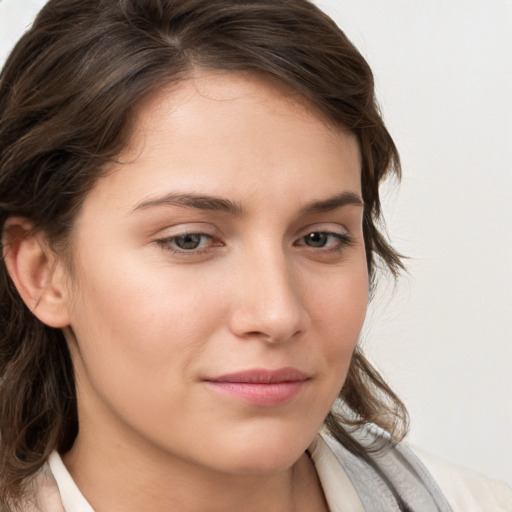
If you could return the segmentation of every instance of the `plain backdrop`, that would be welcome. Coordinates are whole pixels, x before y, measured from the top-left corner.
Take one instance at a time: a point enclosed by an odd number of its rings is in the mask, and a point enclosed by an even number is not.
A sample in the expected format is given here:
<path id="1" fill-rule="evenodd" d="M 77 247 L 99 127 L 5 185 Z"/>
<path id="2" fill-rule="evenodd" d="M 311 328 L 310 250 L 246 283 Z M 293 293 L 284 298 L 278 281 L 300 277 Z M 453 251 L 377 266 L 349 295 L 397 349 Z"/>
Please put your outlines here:
<path id="1" fill-rule="evenodd" d="M 512 484 L 512 280 L 512 0 L 318 0 L 367 58 L 375 74 L 378 98 L 386 121 L 402 155 L 403 183 L 386 185 L 384 203 L 389 235 L 396 247 L 410 258 L 407 262 L 409 273 L 396 285 L 384 280 L 371 306 L 363 336 L 367 353 L 407 404 L 412 422 L 410 441 L 437 455 Z M 0 63 L 31 20 L 43 0 L 0 0 Z"/>

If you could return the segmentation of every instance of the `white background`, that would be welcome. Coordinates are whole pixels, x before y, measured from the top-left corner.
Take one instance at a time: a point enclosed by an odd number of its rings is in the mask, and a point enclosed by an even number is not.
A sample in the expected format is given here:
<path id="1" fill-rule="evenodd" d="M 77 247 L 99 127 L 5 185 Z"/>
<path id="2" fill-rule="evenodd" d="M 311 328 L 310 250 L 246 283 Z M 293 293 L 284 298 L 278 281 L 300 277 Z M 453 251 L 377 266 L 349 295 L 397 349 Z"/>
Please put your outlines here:
<path id="1" fill-rule="evenodd" d="M 371 307 L 364 338 L 367 351 L 408 406 L 412 417 L 411 441 L 438 455 L 512 484 L 512 244 L 512 0 L 318 0 L 319 5 L 333 17 L 370 62 L 376 76 L 377 90 L 384 116 L 402 155 L 404 174 L 402 186 L 386 188 L 385 207 L 391 240 L 408 257 L 409 274 L 397 286 L 385 285 Z M 0 63 L 33 16 L 43 0 L 0 0 Z"/>

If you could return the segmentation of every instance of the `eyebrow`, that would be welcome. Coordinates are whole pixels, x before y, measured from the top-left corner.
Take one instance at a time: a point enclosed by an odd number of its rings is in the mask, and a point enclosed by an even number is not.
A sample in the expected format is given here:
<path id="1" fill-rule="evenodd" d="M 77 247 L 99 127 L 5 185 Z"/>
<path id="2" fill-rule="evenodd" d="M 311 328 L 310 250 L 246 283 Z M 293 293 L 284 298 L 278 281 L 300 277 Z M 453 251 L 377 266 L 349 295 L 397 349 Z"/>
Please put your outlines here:
<path id="1" fill-rule="evenodd" d="M 215 212 L 220 212 L 238 216 L 243 215 L 244 210 L 241 204 L 235 201 L 214 196 L 194 194 L 190 193 L 183 194 L 175 193 L 171 193 L 164 196 L 144 201 L 138 204 L 133 210 L 133 212 L 159 206 L 177 206 Z M 304 206 L 301 210 L 301 214 L 313 214 L 327 212 L 349 205 L 364 207 L 364 203 L 360 196 L 354 192 L 346 191 L 326 199 L 313 202 Z"/>
<path id="2" fill-rule="evenodd" d="M 324 200 L 316 201 L 308 205 L 303 208 L 303 213 L 307 214 L 311 214 L 327 212 L 349 205 L 364 207 L 364 203 L 361 197 L 354 192 L 346 191 Z"/>
<path id="3" fill-rule="evenodd" d="M 226 199 L 213 196 L 193 194 L 181 194 L 171 193 L 161 197 L 148 200 L 138 204 L 133 211 L 142 210 L 157 206 L 178 206 L 208 211 L 228 213 L 237 216 L 243 215 L 243 208 L 239 203 Z"/>

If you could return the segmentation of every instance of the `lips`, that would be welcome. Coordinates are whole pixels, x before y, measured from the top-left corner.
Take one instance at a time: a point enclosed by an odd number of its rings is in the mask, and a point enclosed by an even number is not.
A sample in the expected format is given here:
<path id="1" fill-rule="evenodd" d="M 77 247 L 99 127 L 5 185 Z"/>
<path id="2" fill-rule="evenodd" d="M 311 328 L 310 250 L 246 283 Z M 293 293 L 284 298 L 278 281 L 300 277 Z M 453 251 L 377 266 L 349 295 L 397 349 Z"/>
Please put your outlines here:
<path id="1" fill-rule="evenodd" d="M 287 404 L 299 395 L 310 381 L 310 376 L 297 369 L 289 367 L 276 370 L 256 369 L 222 375 L 204 380 L 205 384 L 211 389 L 229 398 L 242 401 L 251 405 L 263 407 L 272 407 Z"/>

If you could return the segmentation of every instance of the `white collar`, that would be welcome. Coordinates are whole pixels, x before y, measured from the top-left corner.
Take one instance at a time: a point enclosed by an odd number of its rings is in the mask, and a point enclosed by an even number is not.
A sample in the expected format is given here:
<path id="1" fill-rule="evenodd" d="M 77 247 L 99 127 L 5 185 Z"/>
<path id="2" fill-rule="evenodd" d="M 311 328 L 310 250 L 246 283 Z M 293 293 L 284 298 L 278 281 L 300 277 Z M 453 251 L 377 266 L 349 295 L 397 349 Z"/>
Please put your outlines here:
<path id="1" fill-rule="evenodd" d="M 55 450 L 49 457 L 48 462 L 59 489 L 61 499 L 65 512 L 94 512 L 94 510 L 81 493 L 64 464 L 59 454 Z"/>

